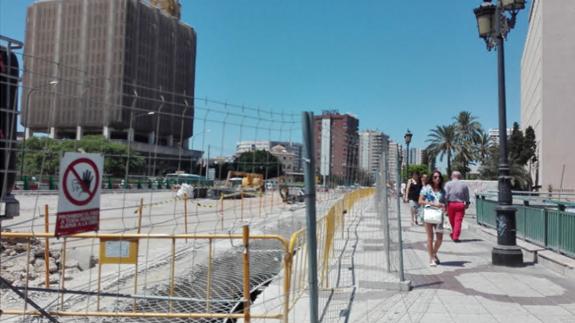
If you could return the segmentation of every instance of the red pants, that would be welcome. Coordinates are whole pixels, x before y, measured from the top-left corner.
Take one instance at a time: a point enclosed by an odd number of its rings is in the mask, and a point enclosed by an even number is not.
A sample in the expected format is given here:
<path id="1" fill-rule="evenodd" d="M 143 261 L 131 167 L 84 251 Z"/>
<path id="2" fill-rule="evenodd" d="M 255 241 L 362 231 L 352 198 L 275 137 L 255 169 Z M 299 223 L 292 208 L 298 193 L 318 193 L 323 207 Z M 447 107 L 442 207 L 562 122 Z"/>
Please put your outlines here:
<path id="1" fill-rule="evenodd" d="M 451 238 L 458 241 L 461 233 L 461 225 L 464 217 L 465 209 L 465 203 L 461 202 L 449 202 L 447 210 L 450 223 L 452 230 Z"/>

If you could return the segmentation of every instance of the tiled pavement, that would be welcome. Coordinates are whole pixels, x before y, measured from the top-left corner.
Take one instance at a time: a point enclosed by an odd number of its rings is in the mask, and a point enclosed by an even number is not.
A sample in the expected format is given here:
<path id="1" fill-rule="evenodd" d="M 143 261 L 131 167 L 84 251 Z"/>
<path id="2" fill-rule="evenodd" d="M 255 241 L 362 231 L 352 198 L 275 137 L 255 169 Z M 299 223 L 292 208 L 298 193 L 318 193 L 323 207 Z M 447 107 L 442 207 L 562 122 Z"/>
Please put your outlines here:
<path id="1" fill-rule="evenodd" d="M 425 248 L 425 234 L 423 226 L 410 226 L 407 205 L 401 204 L 406 276 L 411 281 L 413 289 L 407 293 L 390 289 L 397 280 L 397 253 L 392 251 L 391 264 L 392 273 L 387 273 L 387 264 L 383 244 L 384 238 L 380 220 L 370 200 L 359 204 L 350 212 L 345 234 L 336 236 L 334 252 L 339 260 L 333 265 L 330 280 L 332 289 L 321 289 L 320 294 L 320 313 L 322 322 L 515 322 L 575 322 L 575 281 L 559 275 L 537 264 L 527 263 L 525 267 L 519 268 L 496 267 L 491 265 L 491 249 L 495 242 L 493 238 L 475 233 L 471 230 L 464 230 L 460 244 L 453 243 L 446 233 L 439 255 L 442 264 L 434 268 L 430 267 Z M 298 323 L 309 322 L 308 299 L 305 294 L 297 303 L 288 321 Z M 396 215 L 394 210 L 390 216 Z"/>
<path id="2" fill-rule="evenodd" d="M 353 262 L 354 268 L 346 273 L 354 279 L 344 279 L 349 285 L 343 285 L 331 295 L 331 302 L 327 302 L 327 291 L 321 301 L 324 322 L 466 322 L 575 322 L 575 281 L 567 279 L 536 264 L 527 264 L 522 269 L 491 266 L 491 249 L 495 242 L 468 230 L 463 231 L 461 244 L 452 243 L 447 233 L 439 254 L 441 265 L 434 268 L 430 267 L 425 247 L 425 232 L 423 226 L 410 226 L 407 205 L 402 204 L 402 219 L 406 278 L 411 280 L 413 288 L 410 292 L 395 292 L 385 288 L 381 282 L 397 280 L 396 273 L 387 274 L 383 250 L 375 248 L 373 242 L 383 241 L 381 227 L 373 220 L 377 217 L 372 205 L 359 205 L 362 210 L 357 210 L 349 215 L 357 217 L 349 224 L 357 227 L 357 238 L 352 233 L 347 237 L 351 243 L 347 243 L 347 248 L 357 243 L 355 252 L 342 251 L 350 257 L 342 259 L 345 269 Z M 392 264 L 392 270 L 397 264 Z"/>

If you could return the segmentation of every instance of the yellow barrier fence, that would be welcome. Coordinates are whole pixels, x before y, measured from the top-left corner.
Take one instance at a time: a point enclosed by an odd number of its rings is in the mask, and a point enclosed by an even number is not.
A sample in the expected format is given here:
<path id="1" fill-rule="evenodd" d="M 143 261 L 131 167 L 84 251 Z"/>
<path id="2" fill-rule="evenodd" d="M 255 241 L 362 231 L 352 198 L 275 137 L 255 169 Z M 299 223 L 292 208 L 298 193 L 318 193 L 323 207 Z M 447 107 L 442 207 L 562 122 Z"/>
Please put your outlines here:
<path id="1" fill-rule="evenodd" d="M 34 252 L 33 246 L 37 240 L 51 241 L 45 246 L 60 245 L 60 267 L 55 288 L 50 288 L 50 267 L 46 265 L 46 283 L 42 285 L 33 285 L 26 279 L 24 286 L 2 286 L 18 289 L 27 295 L 57 295 L 57 302 L 51 301 L 44 310 L 50 315 L 57 317 L 169 318 L 242 319 L 247 323 L 252 319 L 276 319 L 287 322 L 289 312 L 307 288 L 307 258 L 305 228 L 293 233 L 289 241 L 278 235 L 250 235 L 248 226 L 243 226 L 243 234 L 165 234 L 141 233 L 138 227 L 137 233 L 90 233 L 78 234 L 58 239 L 52 232 L 1 232 L 1 239 L 17 241 L 26 245 L 28 255 Z M 281 299 L 283 306 L 274 313 L 252 313 L 251 308 L 251 288 L 257 287 L 258 282 L 253 280 L 257 273 L 253 274 L 257 261 L 250 260 L 250 248 L 259 241 L 275 242 L 281 258 L 281 268 L 284 273 Z M 345 214 L 361 199 L 374 194 L 374 188 L 365 188 L 348 193 L 334 203 L 328 211 L 318 221 L 317 231 L 318 247 L 318 275 L 320 287 L 329 288 L 329 269 L 332 258 L 335 236 L 340 229 L 343 235 L 345 224 Z M 230 299 L 218 299 L 214 285 L 221 276 L 215 275 L 213 271 L 226 267 L 223 263 L 216 263 L 216 244 L 220 241 L 227 241 L 236 251 L 237 262 L 242 264 L 240 268 L 230 267 L 221 270 L 242 272 L 236 276 L 229 278 L 239 284 L 235 296 Z M 90 284 L 68 283 L 68 261 L 67 253 L 73 251 L 77 244 L 92 245 L 93 253 L 98 255 L 95 278 L 90 273 Z M 203 266 L 205 277 L 202 293 L 182 294 L 182 285 L 192 285 L 196 282 L 181 279 L 186 267 L 191 268 L 185 252 L 190 252 L 187 242 L 201 243 L 208 248 Z M 3 316 L 46 315 L 40 311 L 34 310 L 26 303 L 14 308 L 6 308 L 5 302 L 1 311 Z M 219 303 L 235 303 L 242 310 L 223 313 Z M 144 255 L 143 242 L 155 245 L 156 255 Z M 162 269 L 154 270 L 153 264 L 146 263 L 150 257 L 157 261 L 164 260 Z M 151 285 L 163 284 L 165 288 L 159 291 L 150 291 L 148 280 Z M 70 296 L 79 297 L 81 301 L 70 302 Z M 142 206 L 140 202 L 139 215 L 141 219 Z M 200 305 L 194 308 L 188 304 Z M 28 261 L 28 268 L 33 265 Z"/>
<path id="2" fill-rule="evenodd" d="M 328 210 L 326 214 L 317 221 L 318 267 L 318 276 L 319 287 L 324 288 L 330 288 L 329 275 L 329 270 L 333 254 L 335 236 L 340 229 L 343 237 L 345 225 L 345 216 L 359 200 L 375 194 L 375 188 L 363 188 L 346 194 L 340 199 Z M 289 245 L 289 252 L 292 257 L 289 275 L 289 288 L 285 289 L 290 293 L 288 311 L 292 309 L 295 304 L 304 293 L 307 287 L 308 276 L 307 265 L 306 235 L 305 228 L 294 233 L 291 237 Z"/>

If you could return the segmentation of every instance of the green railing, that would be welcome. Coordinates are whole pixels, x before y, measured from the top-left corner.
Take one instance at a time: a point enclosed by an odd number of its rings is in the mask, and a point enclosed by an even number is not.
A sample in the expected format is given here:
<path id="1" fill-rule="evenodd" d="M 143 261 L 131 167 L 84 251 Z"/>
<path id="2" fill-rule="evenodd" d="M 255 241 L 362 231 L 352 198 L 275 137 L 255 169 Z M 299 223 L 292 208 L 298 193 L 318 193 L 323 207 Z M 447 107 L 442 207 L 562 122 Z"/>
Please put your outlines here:
<path id="1" fill-rule="evenodd" d="M 517 237 L 540 246 L 559 252 L 575 258 L 575 213 L 571 213 L 539 206 L 515 205 L 516 211 L 516 227 Z M 496 228 L 496 210 L 497 202 L 491 200 L 487 200 L 479 196 L 476 200 L 477 223 L 489 227 Z"/>

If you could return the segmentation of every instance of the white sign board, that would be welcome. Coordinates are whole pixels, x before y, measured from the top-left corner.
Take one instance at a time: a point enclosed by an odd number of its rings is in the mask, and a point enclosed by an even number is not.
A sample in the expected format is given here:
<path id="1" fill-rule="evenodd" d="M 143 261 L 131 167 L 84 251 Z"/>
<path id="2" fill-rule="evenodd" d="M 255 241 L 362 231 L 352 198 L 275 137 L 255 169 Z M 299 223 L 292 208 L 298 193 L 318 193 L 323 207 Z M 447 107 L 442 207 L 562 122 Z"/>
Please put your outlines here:
<path id="1" fill-rule="evenodd" d="M 66 152 L 60 163 L 59 174 L 59 187 L 58 208 L 55 235 L 59 236 L 91 231 L 95 231 L 99 230 L 100 197 L 103 171 L 103 156 L 96 154 L 74 153 Z"/>

